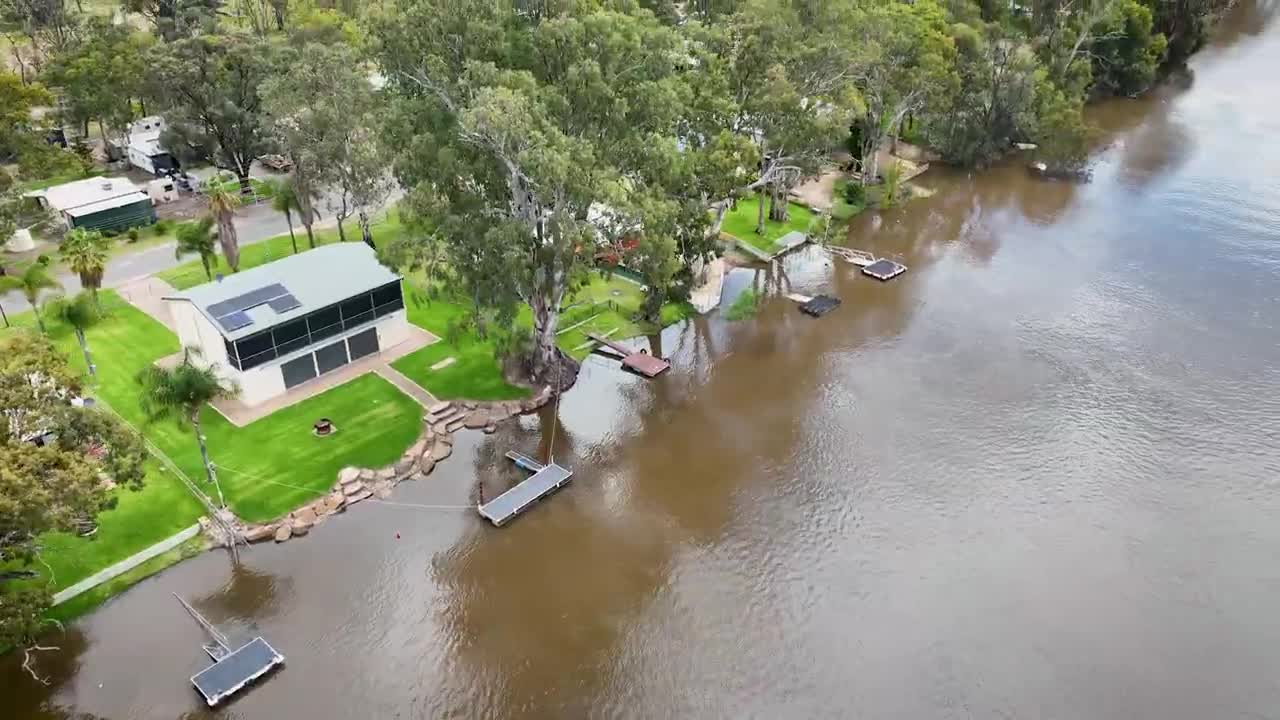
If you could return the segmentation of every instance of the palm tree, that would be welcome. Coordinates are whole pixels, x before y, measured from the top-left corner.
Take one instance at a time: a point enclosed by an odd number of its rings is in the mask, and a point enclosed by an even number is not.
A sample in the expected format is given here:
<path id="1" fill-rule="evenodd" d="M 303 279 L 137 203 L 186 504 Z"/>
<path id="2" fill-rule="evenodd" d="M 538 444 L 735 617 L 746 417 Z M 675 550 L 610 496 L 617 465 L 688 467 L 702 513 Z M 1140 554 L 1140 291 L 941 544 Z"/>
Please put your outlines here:
<path id="1" fill-rule="evenodd" d="M 208 208 L 218 227 L 218 241 L 221 246 L 224 258 L 232 272 L 237 272 L 239 265 L 239 253 L 238 238 L 234 223 L 235 212 L 240 204 L 239 194 L 228 190 L 215 178 L 209 185 L 207 190 Z"/>
<path id="2" fill-rule="evenodd" d="M 0 277 L 0 293 L 15 289 L 20 290 L 32 308 L 36 318 L 38 327 L 41 333 L 47 333 L 38 303 L 42 291 L 51 290 L 62 287 L 61 283 L 50 274 L 45 264 L 36 262 L 28 266 L 20 275 Z"/>
<path id="3" fill-rule="evenodd" d="M 140 402 L 143 411 L 150 421 L 168 418 L 189 424 L 195 433 L 208 480 L 216 489 L 220 506 L 226 506 L 214 466 L 210 460 L 205 437 L 201 431 L 200 412 L 205 405 L 215 400 L 235 395 L 239 391 L 235 384 L 221 380 L 211 368 L 197 366 L 191 359 L 200 354 L 196 348 L 184 348 L 182 362 L 171 368 L 149 366 L 140 372 L 137 379 L 143 390 Z"/>
<path id="4" fill-rule="evenodd" d="M 71 299 L 59 299 L 52 303 L 55 316 L 73 328 L 83 354 L 90 377 L 96 376 L 96 368 L 92 360 L 85 333 L 88 328 L 96 324 L 101 318 L 100 308 L 97 300 L 88 293 L 82 292 Z"/>
<path id="5" fill-rule="evenodd" d="M 72 271 L 78 274 L 82 287 L 90 291 L 94 303 L 99 304 L 98 291 L 101 287 L 111 241 L 103 236 L 100 232 L 78 228 L 69 231 L 61 245 L 60 254 Z"/>
<path id="6" fill-rule="evenodd" d="M 180 259 L 186 255 L 194 253 L 199 255 L 200 259 L 208 280 L 213 280 L 213 269 L 216 259 L 215 240 L 212 233 L 213 219 L 209 217 L 204 217 L 197 221 L 184 224 L 178 227 L 176 234 L 175 258 Z"/>
<path id="7" fill-rule="evenodd" d="M 294 255 L 299 252 L 293 224 L 293 211 L 300 210 L 296 189 L 293 182 L 287 179 L 272 180 L 268 184 L 272 191 L 272 208 L 278 212 L 284 214 L 289 230 Z"/>

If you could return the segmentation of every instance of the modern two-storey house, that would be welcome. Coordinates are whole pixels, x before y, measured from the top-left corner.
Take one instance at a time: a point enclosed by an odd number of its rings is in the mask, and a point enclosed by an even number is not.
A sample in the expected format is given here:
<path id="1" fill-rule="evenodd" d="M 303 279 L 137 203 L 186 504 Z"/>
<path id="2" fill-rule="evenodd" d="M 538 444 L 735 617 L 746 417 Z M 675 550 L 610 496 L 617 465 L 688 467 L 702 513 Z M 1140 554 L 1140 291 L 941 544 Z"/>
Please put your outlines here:
<path id="1" fill-rule="evenodd" d="M 239 401 L 247 406 L 258 405 L 308 381 L 406 340 L 409 332 L 399 276 L 378 263 L 373 250 L 363 243 L 338 243 L 294 255 L 165 297 L 182 345 L 201 349 L 199 362 L 212 366 L 220 376 L 233 381 L 240 387 Z"/>

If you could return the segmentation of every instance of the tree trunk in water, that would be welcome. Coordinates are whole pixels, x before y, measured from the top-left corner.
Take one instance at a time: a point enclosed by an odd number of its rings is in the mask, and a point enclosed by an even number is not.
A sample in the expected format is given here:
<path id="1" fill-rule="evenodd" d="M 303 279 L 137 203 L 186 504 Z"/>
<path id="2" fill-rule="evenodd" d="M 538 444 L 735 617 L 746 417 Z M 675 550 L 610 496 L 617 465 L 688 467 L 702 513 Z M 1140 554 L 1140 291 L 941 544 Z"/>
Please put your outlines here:
<path id="1" fill-rule="evenodd" d="M 291 212 L 286 209 L 285 214 L 290 236 L 293 253 L 296 254 L 299 252 L 296 238 L 294 231 L 294 226 L 292 222 Z"/>
<path id="2" fill-rule="evenodd" d="M 216 472 L 207 452 L 206 440 L 201 431 L 201 427 L 199 417 L 199 409 L 197 409 L 191 418 L 191 423 L 197 439 L 208 482 L 214 485 L 218 495 L 219 507 L 226 508 L 226 503 L 216 476 Z"/>
<path id="3" fill-rule="evenodd" d="M 96 369 L 91 357 L 86 337 L 80 328 L 75 328 L 75 334 L 83 355 L 89 375 L 93 378 L 96 374 Z"/>
<path id="4" fill-rule="evenodd" d="M 760 191 L 758 205 L 758 213 L 756 231 L 757 234 L 763 235 L 765 231 L 766 203 L 766 198 L 767 186 L 761 186 Z"/>

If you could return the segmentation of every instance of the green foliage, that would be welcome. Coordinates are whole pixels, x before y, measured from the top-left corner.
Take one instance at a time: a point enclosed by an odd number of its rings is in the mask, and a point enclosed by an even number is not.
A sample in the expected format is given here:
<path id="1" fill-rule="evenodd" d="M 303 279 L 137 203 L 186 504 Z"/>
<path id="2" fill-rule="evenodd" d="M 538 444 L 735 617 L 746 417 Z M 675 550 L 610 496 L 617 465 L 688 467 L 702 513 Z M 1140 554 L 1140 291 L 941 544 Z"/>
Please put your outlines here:
<path id="1" fill-rule="evenodd" d="M 28 179 L 48 179 L 47 186 L 89 177 L 94 166 L 72 150 L 65 150 L 54 145 L 49 145 L 38 139 L 30 139 L 22 146 L 18 160 L 19 173 L 21 177 Z"/>
<path id="2" fill-rule="evenodd" d="M 266 121 L 260 89 L 264 81 L 288 61 L 288 52 L 262 40 L 239 35 L 202 35 L 156 46 L 147 55 L 147 94 L 156 101 L 171 106 L 166 113 L 167 126 L 162 142 L 185 160 L 194 157 L 210 164 L 231 169 L 241 178 L 247 178 L 253 159 L 272 150 L 272 140 Z"/>
<path id="3" fill-rule="evenodd" d="M 137 381 L 141 388 L 139 403 L 146 418 L 152 422 L 167 419 L 183 422 L 198 422 L 199 414 L 203 406 L 215 400 L 232 396 L 237 392 L 235 386 L 224 381 L 209 367 L 197 365 L 192 358 L 197 354 L 192 348 L 186 348 L 180 363 L 170 368 L 150 366 L 137 373 Z"/>
<path id="4" fill-rule="evenodd" d="M 746 289 L 738 295 L 726 310 L 724 316 L 726 320 L 733 322 L 741 321 L 755 316 L 759 308 L 759 297 L 753 289 Z"/>
<path id="5" fill-rule="evenodd" d="M 1091 54 L 1093 66 L 1094 92 L 1101 94 L 1134 95 L 1144 91 L 1152 84 L 1167 47 L 1165 36 L 1153 31 L 1152 10 L 1135 0 L 1116 0 L 1118 6 L 1095 30 L 1098 39 L 1093 43 Z"/>
<path id="6" fill-rule="evenodd" d="M 153 233 L 158 237 L 168 235 L 173 229 L 174 222 L 168 219 L 160 218 L 152 226 Z"/>
<path id="7" fill-rule="evenodd" d="M 43 333 L 46 329 L 40 311 L 40 300 L 42 295 L 48 291 L 61 288 L 61 284 L 52 274 L 47 267 L 47 263 L 36 262 L 29 264 L 19 275 L 12 275 L 0 276 L 0 294 L 13 290 L 19 290 L 33 309 L 39 329 Z"/>
<path id="8" fill-rule="evenodd" d="M 216 256 L 215 239 L 213 233 L 213 218 L 205 217 L 197 221 L 186 223 L 177 228 L 176 237 L 175 258 L 180 259 L 189 254 L 197 255 L 206 280 L 213 280 L 213 268 L 216 263 Z"/>
<path id="9" fill-rule="evenodd" d="M 46 82 L 51 86 L 60 89 L 66 99 L 64 120 L 75 125 L 81 125 L 96 119 L 106 127 L 122 132 L 132 117 L 131 99 L 139 95 L 147 72 L 143 54 L 150 43 L 148 35 L 131 33 L 128 25 L 115 25 L 106 17 L 90 19 L 86 29 L 84 42 L 73 45 L 55 57 L 45 72 Z"/>
<path id="10" fill-rule="evenodd" d="M 31 111 L 34 107 L 46 105 L 52 102 L 52 96 L 41 85 L 26 85 L 17 74 L 0 68 L 0 160 L 7 162 L 22 148 L 41 142 L 31 136 Z"/>
<path id="11" fill-rule="evenodd" d="M 846 204 L 853 206 L 861 206 L 865 205 L 866 199 L 866 188 L 862 184 L 845 182 L 840 194 Z"/>
<path id="12" fill-rule="evenodd" d="M 111 245 L 110 241 L 99 232 L 76 227 L 68 232 L 60 246 L 60 255 L 70 269 L 78 275 L 82 286 L 95 293 L 101 286 Z"/>
<path id="13" fill-rule="evenodd" d="M 141 487 L 145 452 L 139 439 L 115 418 L 99 410 L 72 406 L 75 380 L 64 359 L 48 341 L 25 332 L 9 338 L 0 361 L 0 393 L 7 421 L 0 429 L 0 552 L 0 568 L 29 565 L 40 552 L 39 536 L 50 531 L 76 532 L 93 526 L 95 516 L 114 505 L 116 497 L 101 480 L 104 474 L 123 486 Z M 43 588 L 15 588 L 13 581 L 0 579 L 0 643 L 6 646 L 27 644 L 40 630 L 42 613 L 52 599 Z M 32 434 L 52 433 L 52 441 L 38 447 L 27 440 Z M 33 389 L 31 377 L 37 372 L 44 382 Z"/>

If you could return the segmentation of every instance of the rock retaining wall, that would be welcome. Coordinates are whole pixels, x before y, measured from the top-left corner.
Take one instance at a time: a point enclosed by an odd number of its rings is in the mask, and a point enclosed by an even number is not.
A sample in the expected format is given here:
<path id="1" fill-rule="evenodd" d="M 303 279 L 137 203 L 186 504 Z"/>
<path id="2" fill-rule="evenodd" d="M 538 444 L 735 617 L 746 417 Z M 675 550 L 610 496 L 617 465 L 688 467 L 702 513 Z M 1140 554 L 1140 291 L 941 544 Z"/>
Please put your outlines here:
<path id="1" fill-rule="evenodd" d="M 534 411 L 552 399 L 550 386 L 533 396 L 522 400 L 482 403 L 467 401 L 444 401 L 431 406 L 424 417 L 424 431 L 396 462 L 380 469 L 348 467 L 341 470 L 329 493 L 297 509 L 275 522 L 245 527 L 241 530 L 245 539 L 254 543 L 269 540 L 280 542 L 306 535 L 312 527 L 356 504 L 371 498 L 387 499 L 396 485 L 403 481 L 423 479 L 432 472 L 436 464 L 448 458 L 452 454 L 453 434 L 461 429 L 479 429 L 487 434 L 494 432 L 498 423 L 518 415 Z"/>

